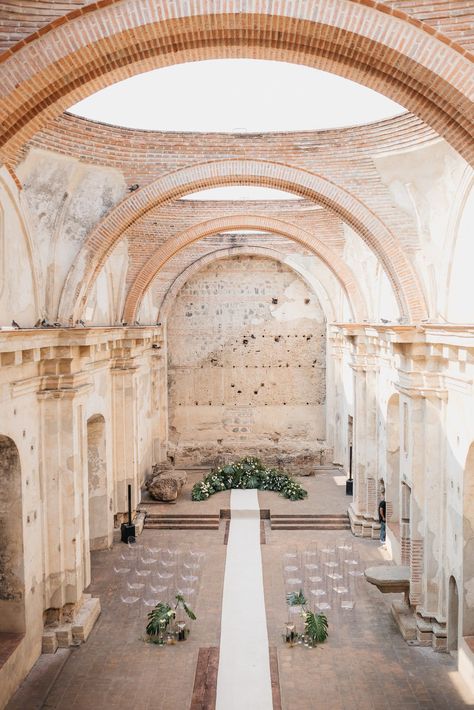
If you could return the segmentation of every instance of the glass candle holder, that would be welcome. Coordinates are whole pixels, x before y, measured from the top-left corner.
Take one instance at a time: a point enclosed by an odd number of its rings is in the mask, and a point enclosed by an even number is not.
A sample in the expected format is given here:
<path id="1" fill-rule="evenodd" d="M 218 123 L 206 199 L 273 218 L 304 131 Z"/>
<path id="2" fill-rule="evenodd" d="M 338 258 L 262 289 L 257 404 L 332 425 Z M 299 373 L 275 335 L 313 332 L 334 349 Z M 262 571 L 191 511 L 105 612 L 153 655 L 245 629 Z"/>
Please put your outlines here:
<path id="1" fill-rule="evenodd" d="M 298 633 L 297 635 L 295 624 L 289 622 L 285 624 L 285 634 L 284 632 L 285 641 L 288 645 L 292 646 L 296 644 L 298 639 Z"/>

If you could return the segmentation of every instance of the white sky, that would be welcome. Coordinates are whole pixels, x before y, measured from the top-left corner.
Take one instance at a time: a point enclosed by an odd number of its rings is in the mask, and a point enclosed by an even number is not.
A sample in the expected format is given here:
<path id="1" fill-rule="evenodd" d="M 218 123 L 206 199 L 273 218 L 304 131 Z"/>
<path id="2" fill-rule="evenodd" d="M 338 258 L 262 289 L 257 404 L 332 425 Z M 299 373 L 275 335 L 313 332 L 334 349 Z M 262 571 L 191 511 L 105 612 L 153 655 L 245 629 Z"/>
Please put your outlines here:
<path id="1" fill-rule="evenodd" d="M 374 91 L 338 76 L 303 66 L 280 62 L 244 59 L 225 59 L 181 64 L 144 73 L 117 83 L 92 95 L 69 109 L 73 113 L 97 121 L 134 128 L 168 131 L 227 132 L 257 133 L 281 131 L 299 131 L 342 127 L 367 123 L 391 117 L 405 111 L 402 107 Z M 289 194 L 263 188 L 247 187 L 227 187 L 204 191 L 188 197 L 194 199 L 266 199 L 291 198 Z"/>

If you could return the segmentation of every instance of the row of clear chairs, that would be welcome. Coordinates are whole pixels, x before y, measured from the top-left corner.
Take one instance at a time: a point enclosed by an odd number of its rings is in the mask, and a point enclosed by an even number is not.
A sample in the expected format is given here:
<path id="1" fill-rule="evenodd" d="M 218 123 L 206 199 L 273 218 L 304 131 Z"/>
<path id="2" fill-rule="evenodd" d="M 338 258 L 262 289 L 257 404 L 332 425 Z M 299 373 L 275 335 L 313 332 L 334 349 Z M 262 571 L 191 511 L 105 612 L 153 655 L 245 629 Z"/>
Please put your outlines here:
<path id="1" fill-rule="evenodd" d="M 286 550 L 282 558 L 285 595 L 302 592 L 306 600 L 306 606 L 313 608 L 317 612 L 326 612 L 332 609 L 337 610 L 351 610 L 355 608 L 358 587 L 363 573 L 358 552 L 353 546 L 351 541 L 343 539 L 328 543 L 314 543 L 304 549 Z M 289 605 L 289 616 L 300 613 L 300 608 Z"/>
<path id="2" fill-rule="evenodd" d="M 114 571 L 116 575 L 121 599 L 124 603 L 130 606 L 143 606 L 147 612 L 160 601 L 170 602 L 179 594 L 183 596 L 189 604 L 195 607 L 199 589 L 202 568 L 205 557 L 205 552 L 191 548 L 177 548 L 150 546 L 136 542 L 135 538 L 129 538 L 128 544 L 122 551 L 119 558 L 114 565 Z"/>

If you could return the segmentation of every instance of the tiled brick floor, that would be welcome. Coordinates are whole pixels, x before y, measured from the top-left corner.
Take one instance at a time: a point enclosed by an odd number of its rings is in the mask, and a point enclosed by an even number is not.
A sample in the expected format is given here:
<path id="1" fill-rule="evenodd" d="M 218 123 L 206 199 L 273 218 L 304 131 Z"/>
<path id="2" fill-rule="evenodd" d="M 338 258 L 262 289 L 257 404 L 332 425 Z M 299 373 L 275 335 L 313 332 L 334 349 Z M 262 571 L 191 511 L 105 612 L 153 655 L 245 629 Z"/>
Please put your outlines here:
<path id="1" fill-rule="evenodd" d="M 455 710 L 467 707 L 474 699 L 463 700 L 455 685 L 460 682 L 454 662 L 448 654 L 435 654 L 431 649 L 409 646 L 401 639 L 389 612 L 390 598 L 362 581 L 355 611 L 336 619 L 329 614 L 330 636 L 324 645 L 312 650 L 300 647 L 285 649 L 280 636 L 286 616 L 281 562 L 283 549 L 300 544 L 303 548 L 311 541 L 345 536 L 355 541 L 362 558 L 371 564 L 384 561 L 376 542 L 352 538 L 349 532 L 271 531 L 266 523 L 266 545 L 262 546 L 269 644 L 277 648 L 283 710 Z M 86 644 L 74 650 L 54 685 L 44 707 L 52 710 L 189 710 L 199 647 L 218 646 L 220 636 L 220 613 L 226 546 L 223 544 L 224 526 L 219 531 L 144 531 L 143 539 L 192 544 L 207 550 L 207 562 L 197 605 L 198 619 L 186 644 L 160 649 L 141 640 L 144 625 L 134 610 L 129 615 L 119 599 L 114 585 L 113 560 L 120 552 L 120 542 L 111 551 L 93 553 L 93 583 L 89 591 L 100 596 L 103 612 Z M 337 486 L 329 473 L 307 480 L 310 496 L 302 505 L 286 502 L 275 494 L 259 494 L 261 507 L 271 507 L 275 512 L 339 512 L 346 507 L 345 487 Z M 228 493 L 215 495 L 205 503 L 206 513 L 228 507 Z M 181 502 L 173 506 L 174 512 L 189 512 L 181 509 Z M 187 509 L 194 505 L 184 499 L 182 507 Z"/>

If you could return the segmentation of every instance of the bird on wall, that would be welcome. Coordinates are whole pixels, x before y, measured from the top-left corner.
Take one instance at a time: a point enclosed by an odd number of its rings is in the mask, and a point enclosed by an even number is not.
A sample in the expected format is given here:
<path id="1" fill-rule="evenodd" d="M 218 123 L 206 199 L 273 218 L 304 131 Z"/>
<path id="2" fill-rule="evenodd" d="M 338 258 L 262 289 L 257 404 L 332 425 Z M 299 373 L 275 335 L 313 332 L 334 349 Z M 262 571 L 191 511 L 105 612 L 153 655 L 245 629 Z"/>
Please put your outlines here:
<path id="1" fill-rule="evenodd" d="M 41 318 L 43 319 L 38 319 L 38 320 L 35 324 L 34 328 L 48 328 L 55 327 L 46 319 L 48 318 Z"/>
<path id="2" fill-rule="evenodd" d="M 12 326 L 13 327 L 17 329 L 21 329 L 21 326 L 14 320 L 13 319 L 11 324 Z"/>

